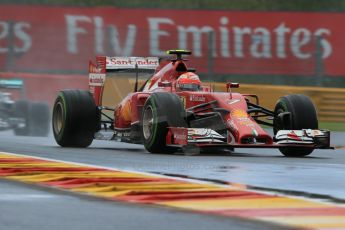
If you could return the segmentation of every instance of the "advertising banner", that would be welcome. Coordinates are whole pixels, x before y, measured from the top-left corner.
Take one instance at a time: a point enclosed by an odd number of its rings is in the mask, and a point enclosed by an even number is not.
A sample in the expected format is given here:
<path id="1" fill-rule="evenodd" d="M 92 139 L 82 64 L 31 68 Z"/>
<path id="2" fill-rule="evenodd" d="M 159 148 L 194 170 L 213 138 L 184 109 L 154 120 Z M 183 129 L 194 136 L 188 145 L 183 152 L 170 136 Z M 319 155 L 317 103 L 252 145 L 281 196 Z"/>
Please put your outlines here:
<path id="1" fill-rule="evenodd" d="M 345 67 L 343 63 L 345 50 L 345 32 L 343 24 L 345 20 L 345 14 L 337 13 L 263 12 L 184 10 L 138 9 L 123 9 L 111 7 L 99 7 L 95 8 L 79 7 L 58 7 L 14 5 L 0 5 L 0 70 L 15 71 L 37 71 L 50 73 L 87 71 L 88 61 L 97 55 L 118 56 L 166 56 L 165 51 L 171 49 L 189 49 L 194 53 L 188 66 L 196 68 L 198 72 L 205 73 L 211 71 L 218 74 L 272 74 L 295 75 L 313 75 L 318 68 L 327 76 L 345 76 Z"/>

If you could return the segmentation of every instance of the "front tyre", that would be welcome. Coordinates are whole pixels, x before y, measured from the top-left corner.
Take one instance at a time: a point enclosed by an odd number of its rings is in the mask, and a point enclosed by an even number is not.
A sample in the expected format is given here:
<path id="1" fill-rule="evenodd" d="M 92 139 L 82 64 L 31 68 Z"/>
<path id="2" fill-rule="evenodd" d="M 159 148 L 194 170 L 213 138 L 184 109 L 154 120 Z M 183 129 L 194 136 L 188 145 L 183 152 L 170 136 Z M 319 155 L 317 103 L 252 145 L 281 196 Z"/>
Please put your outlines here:
<path id="1" fill-rule="evenodd" d="M 166 138 L 168 131 L 168 127 L 187 127 L 185 119 L 185 110 L 181 100 L 177 95 L 170 93 L 155 93 L 150 96 L 147 100 L 143 108 L 141 119 L 141 125 L 142 137 L 144 145 L 147 151 L 154 153 L 172 153 L 176 151 L 176 148 L 166 146 Z"/>
<path id="2" fill-rule="evenodd" d="M 65 90 L 60 92 L 54 104 L 53 111 L 52 122 L 54 137 L 58 144 L 63 147 L 88 147 L 92 142 L 94 138 L 94 133 L 98 131 L 100 127 L 100 114 L 98 109 L 90 92 L 82 90 Z"/>
<path id="3" fill-rule="evenodd" d="M 281 97 L 278 101 L 275 107 L 274 132 L 275 136 L 279 130 L 290 130 L 313 129 L 318 129 L 318 122 L 317 115 L 315 107 L 310 98 L 304 95 L 298 94 L 294 94 Z M 285 147 L 279 149 L 282 154 L 289 157 L 302 157 L 311 154 L 313 150 L 312 148 L 291 148 Z M 286 112 L 290 113 L 289 119 L 282 120 L 278 118 L 280 114 L 286 113 Z"/>

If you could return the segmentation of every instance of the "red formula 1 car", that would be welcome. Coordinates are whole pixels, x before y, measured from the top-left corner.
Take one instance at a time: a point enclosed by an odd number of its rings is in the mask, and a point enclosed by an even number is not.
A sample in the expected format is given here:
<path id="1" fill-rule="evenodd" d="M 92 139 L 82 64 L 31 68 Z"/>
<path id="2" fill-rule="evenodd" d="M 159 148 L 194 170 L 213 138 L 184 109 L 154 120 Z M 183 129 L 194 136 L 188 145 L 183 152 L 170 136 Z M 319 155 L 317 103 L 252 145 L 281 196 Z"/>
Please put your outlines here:
<path id="1" fill-rule="evenodd" d="M 164 60 L 153 57 L 97 57 L 97 65 L 90 63 L 89 70 L 89 79 L 90 91 L 74 90 L 62 90 L 56 99 L 53 111 L 53 126 L 54 136 L 58 144 L 64 147 L 88 147 L 94 139 L 104 139 L 115 140 L 133 143 L 143 143 L 146 149 L 152 153 L 168 153 L 193 148 L 203 149 L 208 148 L 228 148 L 232 150 L 236 148 L 277 148 L 286 156 L 304 156 L 309 154 L 315 149 L 330 149 L 330 132 L 326 130 L 318 130 L 318 122 L 315 108 L 309 97 L 302 95 L 288 95 L 280 98 L 273 111 L 260 106 L 256 95 L 249 95 L 231 92 L 231 88 L 239 88 L 239 83 L 226 83 L 227 92 L 215 92 L 210 85 L 202 85 L 194 70 L 188 68 L 182 55 L 190 55 L 192 52 L 181 50 L 170 50 L 168 54 L 177 55 L 173 60 Z M 127 94 L 116 106 L 106 106 L 104 102 L 106 79 L 117 78 L 115 74 L 121 74 L 117 77 L 134 82 L 134 92 Z M 273 126 L 273 136 L 259 125 Z M 149 79 L 145 81 L 140 80 L 142 74 L 152 72 Z M 125 86 L 120 84 L 112 90 L 121 91 Z M 135 77 L 129 80 L 128 72 L 133 72 Z"/>

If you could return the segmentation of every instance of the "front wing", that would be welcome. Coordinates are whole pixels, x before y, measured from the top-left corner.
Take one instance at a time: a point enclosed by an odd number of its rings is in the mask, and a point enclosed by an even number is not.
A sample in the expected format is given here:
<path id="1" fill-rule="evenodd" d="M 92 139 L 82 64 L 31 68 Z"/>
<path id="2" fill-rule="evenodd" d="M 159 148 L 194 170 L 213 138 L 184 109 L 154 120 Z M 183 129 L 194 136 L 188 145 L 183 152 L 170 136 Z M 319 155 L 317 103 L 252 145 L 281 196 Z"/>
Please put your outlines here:
<path id="1" fill-rule="evenodd" d="M 296 130 L 280 130 L 273 138 L 274 142 L 272 144 L 258 143 L 253 137 L 253 143 L 243 143 L 229 142 L 227 138 L 221 135 L 212 129 L 204 128 L 184 128 L 170 127 L 166 139 L 167 146 L 182 147 L 187 146 L 210 147 L 214 147 L 218 146 L 220 147 L 243 148 L 281 148 L 285 147 L 294 148 L 298 148 L 329 149 L 334 149 L 330 145 L 330 131 L 326 130 L 314 130 L 310 129 Z"/>

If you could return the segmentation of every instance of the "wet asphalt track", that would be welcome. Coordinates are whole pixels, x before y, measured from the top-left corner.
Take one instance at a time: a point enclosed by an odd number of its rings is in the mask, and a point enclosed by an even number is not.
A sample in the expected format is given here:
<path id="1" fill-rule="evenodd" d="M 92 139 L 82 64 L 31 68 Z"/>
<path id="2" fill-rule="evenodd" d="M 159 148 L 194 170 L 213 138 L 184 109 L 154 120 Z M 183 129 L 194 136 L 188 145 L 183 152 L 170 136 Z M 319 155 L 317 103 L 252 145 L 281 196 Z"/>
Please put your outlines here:
<path id="1" fill-rule="evenodd" d="M 63 148 L 58 147 L 52 137 L 47 138 L 27 137 L 16 137 L 10 132 L 0 132 L 0 150 L 9 152 L 49 158 L 138 171 L 153 172 L 184 177 L 187 176 L 204 180 L 214 180 L 252 185 L 255 189 L 275 191 L 301 196 L 308 196 L 326 199 L 336 203 L 345 203 L 345 153 L 345 149 L 329 150 L 316 150 L 310 157 L 302 158 L 285 158 L 277 150 L 253 149 L 239 149 L 233 153 L 207 153 L 200 155 L 155 155 L 147 153 L 141 145 L 133 145 L 115 142 L 95 141 L 89 149 Z M 0 180 L 0 223 L 8 229 L 131 229 L 135 228 L 156 229 L 185 229 L 223 229 L 231 227 L 235 229 L 277 229 L 277 226 L 272 226 L 267 224 L 220 217 L 211 217 L 168 209 L 106 201 L 38 187 Z M 332 138 L 332 144 L 338 146 L 345 146 L 345 133 L 333 133 Z"/>

